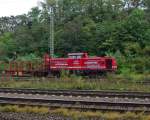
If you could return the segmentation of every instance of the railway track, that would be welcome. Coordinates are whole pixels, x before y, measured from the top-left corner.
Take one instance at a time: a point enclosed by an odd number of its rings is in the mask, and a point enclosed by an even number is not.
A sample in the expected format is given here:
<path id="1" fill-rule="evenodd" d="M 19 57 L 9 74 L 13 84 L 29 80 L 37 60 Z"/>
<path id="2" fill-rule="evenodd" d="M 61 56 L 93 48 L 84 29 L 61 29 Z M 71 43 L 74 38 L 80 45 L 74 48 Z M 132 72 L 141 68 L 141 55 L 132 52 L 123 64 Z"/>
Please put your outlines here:
<path id="1" fill-rule="evenodd" d="M 150 100 L 150 93 L 146 92 L 131 92 L 127 91 L 129 92 L 113 91 L 104 91 L 100 90 L 102 91 L 90 90 L 54 90 L 38 89 L 22 89 L 6 88 L 0 88 L 0 93 L 10 93 L 27 94 L 33 94 L 50 95 L 54 95 L 61 96 L 59 95 L 68 96 L 76 96 L 93 97 L 119 97 L 126 98 L 124 97 L 131 98 L 149 98 Z"/>
<path id="2" fill-rule="evenodd" d="M 85 91 L 75 90 L 48 90 L 28 89 L 22 89 L 4 88 L 0 88 L 0 104 L 22 105 L 39 106 L 45 106 L 53 108 L 61 108 L 59 107 L 78 109 L 91 110 L 95 110 L 116 111 L 141 111 L 150 112 L 150 93 L 136 92 L 126 92 L 98 91 L 89 91 L 83 90 Z"/>
<path id="3" fill-rule="evenodd" d="M 87 110 L 97 110 L 114 111 L 137 111 L 142 112 L 142 111 L 146 112 L 150 112 L 150 103 L 144 103 L 124 102 L 116 102 L 98 101 L 80 100 L 76 100 L 52 99 L 54 100 L 48 99 L 41 99 L 31 98 L 33 99 L 25 98 L 16 98 L 4 97 L 0 97 L 0 104 L 4 105 L 9 104 L 13 105 L 17 105 L 26 106 L 24 105 L 33 106 L 44 106 L 52 108 L 67 108 Z"/>

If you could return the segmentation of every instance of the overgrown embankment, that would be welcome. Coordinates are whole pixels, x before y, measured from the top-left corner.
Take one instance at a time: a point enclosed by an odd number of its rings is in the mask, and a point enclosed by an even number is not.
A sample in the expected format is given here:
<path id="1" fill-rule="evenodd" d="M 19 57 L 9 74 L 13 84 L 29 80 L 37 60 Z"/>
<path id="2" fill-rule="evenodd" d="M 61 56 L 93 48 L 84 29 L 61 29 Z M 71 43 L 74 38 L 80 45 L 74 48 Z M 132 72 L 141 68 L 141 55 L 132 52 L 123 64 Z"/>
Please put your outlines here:
<path id="1" fill-rule="evenodd" d="M 140 76 L 126 76 L 126 78 L 123 77 L 119 75 L 118 76 L 113 74 L 106 77 L 102 77 L 101 79 L 94 79 L 84 78 L 76 76 L 66 77 L 68 76 L 61 76 L 63 77 L 59 79 L 51 78 L 32 78 L 28 80 L 24 81 L 26 80 L 1 80 L 0 83 L 0 87 L 4 87 L 19 88 L 29 88 L 46 89 L 70 89 L 89 90 L 111 90 L 130 91 L 145 91 L 149 92 L 150 90 L 150 83 L 143 83 L 141 82 L 145 80 L 147 81 L 149 80 L 149 76 L 146 76 L 148 77 L 142 75 Z"/>

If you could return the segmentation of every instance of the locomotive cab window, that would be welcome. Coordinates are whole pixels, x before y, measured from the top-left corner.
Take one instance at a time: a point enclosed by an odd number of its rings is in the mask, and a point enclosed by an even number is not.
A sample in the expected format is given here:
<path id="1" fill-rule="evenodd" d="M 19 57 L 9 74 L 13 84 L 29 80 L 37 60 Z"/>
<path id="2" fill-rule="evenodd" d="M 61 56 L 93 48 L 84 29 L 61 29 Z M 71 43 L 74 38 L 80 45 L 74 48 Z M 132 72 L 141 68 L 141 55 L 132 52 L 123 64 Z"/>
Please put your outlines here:
<path id="1" fill-rule="evenodd" d="M 68 56 L 70 58 L 76 59 L 87 58 L 88 57 L 87 53 L 69 53 Z"/>
<path id="2" fill-rule="evenodd" d="M 82 58 L 82 56 L 80 55 L 70 55 L 69 58 L 78 59 Z"/>

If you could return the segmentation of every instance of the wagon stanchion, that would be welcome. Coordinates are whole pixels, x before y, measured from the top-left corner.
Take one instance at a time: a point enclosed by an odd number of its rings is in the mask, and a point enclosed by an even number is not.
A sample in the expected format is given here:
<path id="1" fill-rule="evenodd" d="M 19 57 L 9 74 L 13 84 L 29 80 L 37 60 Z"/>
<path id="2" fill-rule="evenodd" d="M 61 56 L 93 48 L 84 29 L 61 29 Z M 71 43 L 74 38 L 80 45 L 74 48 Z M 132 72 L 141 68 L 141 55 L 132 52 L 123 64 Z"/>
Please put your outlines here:
<path id="1" fill-rule="evenodd" d="M 2 67 L 0 71 L 0 80 L 3 81 L 7 81 L 11 79 L 11 74 L 12 73 L 8 72 L 10 67 L 9 65 L 11 65 L 4 62 L 3 62 L 0 64 Z"/>
<path id="2" fill-rule="evenodd" d="M 11 80 L 11 73 L 3 71 L 1 75 L 1 79 L 0 80 L 4 81 L 8 81 Z"/>

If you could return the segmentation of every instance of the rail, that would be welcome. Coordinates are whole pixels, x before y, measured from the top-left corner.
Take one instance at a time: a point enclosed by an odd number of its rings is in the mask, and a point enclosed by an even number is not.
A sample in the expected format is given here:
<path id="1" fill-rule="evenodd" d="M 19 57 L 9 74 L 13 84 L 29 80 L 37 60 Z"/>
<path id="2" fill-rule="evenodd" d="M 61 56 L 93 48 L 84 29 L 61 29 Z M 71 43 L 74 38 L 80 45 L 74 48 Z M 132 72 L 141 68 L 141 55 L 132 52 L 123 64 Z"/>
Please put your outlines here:
<path id="1" fill-rule="evenodd" d="M 83 96 L 98 97 L 120 97 L 135 98 L 133 97 L 142 98 L 149 98 L 150 100 L 150 93 L 148 92 L 137 92 L 131 91 L 133 92 L 127 91 L 128 92 L 116 91 L 108 91 L 98 90 L 100 91 L 96 90 L 54 90 L 38 89 L 22 89 L 6 88 L 0 88 L 0 94 L 1 92 L 8 93 L 12 93 L 27 94 L 41 94 L 54 95 L 58 95 L 71 96 L 69 95 L 76 96 Z"/>
<path id="2" fill-rule="evenodd" d="M 53 108 L 58 108 L 60 107 L 77 109 L 94 110 L 118 111 L 141 111 L 150 112 L 150 93 L 138 92 L 132 92 L 104 91 L 99 91 L 79 90 L 48 90 L 28 89 L 22 89 L 4 88 L 0 88 L 0 104 L 24 105 L 39 106 L 45 106 Z"/>

